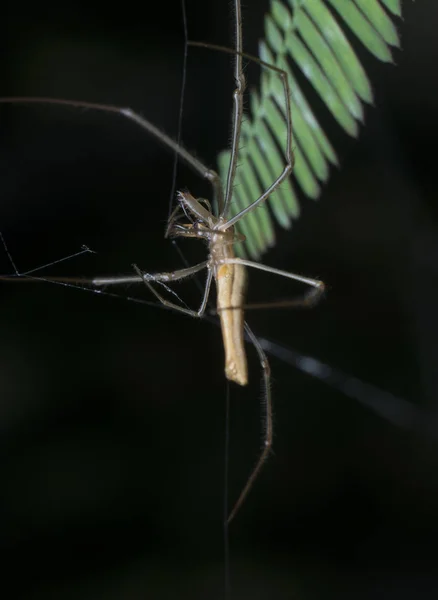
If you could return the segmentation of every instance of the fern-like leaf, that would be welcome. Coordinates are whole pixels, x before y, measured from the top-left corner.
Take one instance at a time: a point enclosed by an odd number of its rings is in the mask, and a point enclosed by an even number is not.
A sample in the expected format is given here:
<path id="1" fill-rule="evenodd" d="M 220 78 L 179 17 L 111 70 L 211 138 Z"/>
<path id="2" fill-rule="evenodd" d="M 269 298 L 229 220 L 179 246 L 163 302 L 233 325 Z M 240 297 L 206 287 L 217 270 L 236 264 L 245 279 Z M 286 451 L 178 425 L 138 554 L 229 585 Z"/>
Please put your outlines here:
<path id="1" fill-rule="evenodd" d="M 391 46 L 399 47 L 399 39 L 390 15 L 401 16 L 400 0 L 271 0 L 270 12 L 265 16 L 265 39 L 259 43 L 259 58 L 286 71 L 289 78 L 292 105 L 295 166 L 293 176 L 271 195 L 266 206 L 256 209 L 236 224 L 237 229 L 246 236 L 245 248 L 240 244 L 236 245 L 236 253 L 246 253 L 255 259 L 275 244 L 275 232 L 272 214 L 282 227 L 289 228 L 293 219 L 299 217 L 299 205 L 292 178 L 306 196 L 315 199 L 320 195 L 322 183 L 326 182 L 329 176 L 330 165 L 338 165 L 338 159 L 332 146 L 293 74 L 293 67 L 298 68 L 309 81 L 339 125 L 350 135 L 356 137 L 363 118 L 363 103 L 371 103 L 373 98 L 369 79 L 341 27 L 347 26 L 370 52 L 381 61 L 392 62 Z M 236 176 L 230 213 L 234 215 L 258 198 L 283 170 L 286 138 L 284 90 L 277 72 L 262 68 L 260 92 L 252 90 L 250 94 L 250 112 L 243 124 L 238 170 Z M 231 153 L 225 150 L 218 157 L 220 174 L 225 182 Z"/>

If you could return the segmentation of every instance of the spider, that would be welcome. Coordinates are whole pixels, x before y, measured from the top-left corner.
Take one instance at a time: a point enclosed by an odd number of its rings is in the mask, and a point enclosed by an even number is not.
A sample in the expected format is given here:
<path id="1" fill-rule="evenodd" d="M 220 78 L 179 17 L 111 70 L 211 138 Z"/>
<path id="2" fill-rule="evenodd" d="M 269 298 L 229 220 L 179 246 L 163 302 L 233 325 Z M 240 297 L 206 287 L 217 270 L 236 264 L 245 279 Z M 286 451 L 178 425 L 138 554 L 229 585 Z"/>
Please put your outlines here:
<path id="1" fill-rule="evenodd" d="M 37 103 L 63 105 L 116 114 L 130 120 L 166 146 L 203 178 L 211 184 L 213 195 L 212 204 L 208 199 L 197 198 L 187 191 L 178 191 L 177 196 L 177 206 L 169 216 L 165 236 L 171 238 L 185 237 L 201 239 L 208 245 L 208 259 L 198 264 L 174 271 L 157 273 L 147 272 L 133 264 L 134 274 L 120 277 L 98 277 L 91 280 L 91 284 L 96 287 L 132 283 L 143 283 L 163 306 L 199 319 L 207 309 L 213 278 L 217 289 L 217 311 L 220 321 L 225 354 L 225 376 L 229 380 L 244 387 L 248 382 L 248 371 L 244 340 L 246 334 L 257 352 L 263 374 L 264 388 L 262 404 L 264 413 L 262 419 L 264 429 L 262 450 L 228 517 L 228 524 L 234 518 L 246 498 L 271 450 L 273 437 L 272 401 L 270 387 L 270 366 L 265 352 L 244 318 L 247 267 L 253 268 L 294 280 L 310 286 L 311 290 L 301 298 L 278 304 L 291 306 L 310 305 L 316 302 L 324 292 L 324 282 L 305 277 L 234 256 L 234 244 L 245 242 L 245 236 L 235 232 L 235 225 L 252 211 L 262 206 L 273 192 L 292 172 L 294 160 L 292 146 L 292 121 L 289 84 L 287 74 L 284 70 L 243 52 L 242 41 L 241 0 L 234 0 L 235 20 L 235 37 L 233 49 L 202 42 L 187 41 L 188 45 L 234 54 L 234 77 L 236 85 L 233 95 L 231 156 L 226 182 L 222 182 L 218 174 L 207 167 L 186 149 L 143 117 L 129 108 L 89 102 L 47 98 L 27 97 L 0 98 L 0 103 Z M 241 134 L 245 85 L 242 63 L 243 56 L 276 73 L 281 79 L 284 91 L 286 136 L 285 163 L 282 171 L 267 189 L 250 204 L 233 216 L 229 216 Z M 196 274 L 205 269 L 207 274 L 202 300 L 198 309 L 190 309 L 164 298 L 154 285 L 178 281 Z"/>

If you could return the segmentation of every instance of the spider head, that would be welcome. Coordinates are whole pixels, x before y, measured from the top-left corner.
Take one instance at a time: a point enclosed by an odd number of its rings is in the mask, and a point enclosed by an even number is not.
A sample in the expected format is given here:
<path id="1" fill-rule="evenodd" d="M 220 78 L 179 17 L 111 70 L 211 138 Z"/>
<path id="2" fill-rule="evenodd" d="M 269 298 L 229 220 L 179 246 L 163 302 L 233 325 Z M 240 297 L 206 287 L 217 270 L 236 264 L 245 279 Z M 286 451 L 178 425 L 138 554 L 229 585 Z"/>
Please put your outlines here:
<path id="1" fill-rule="evenodd" d="M 165 236 L 170 238 L 183 237 L 201 238 L 208 240 L 211 238 L 212 232 L 216 219 L 212 213 L 210 203 L 206 200 L 202 198 L 196 199 L 188 192 L 177 192 L 178 205 L 170 216 L 167 226 Z M 189 222 L 181 223 L 184 215 Z"/>
<path id="2" fill-rule="evenodd" d="M 196 221 L 192 223 L 181 223 L 174 221 L 170 223 L 167 229 L 167 236 L 171 238 L 184 237 L 207 239 L 208 240 L 211 235 L 211 230 L 201 221 Z"/>

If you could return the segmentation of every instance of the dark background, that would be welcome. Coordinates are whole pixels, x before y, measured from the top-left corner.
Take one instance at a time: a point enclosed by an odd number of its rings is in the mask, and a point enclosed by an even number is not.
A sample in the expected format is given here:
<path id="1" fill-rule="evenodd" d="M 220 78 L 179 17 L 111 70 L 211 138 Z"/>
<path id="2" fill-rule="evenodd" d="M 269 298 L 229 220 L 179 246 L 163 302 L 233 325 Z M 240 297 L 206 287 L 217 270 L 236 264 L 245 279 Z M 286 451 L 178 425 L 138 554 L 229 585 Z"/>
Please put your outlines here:
<path id="1" fill-rule="evenodd" d="M 317 204 L 303 198 L 301 216 L 290 232 L 279 232 L 278 246 L 264 257 L 266 264 L 323 279 L 329 287 L 325 300 L 313 311 L 267 311 L 247 314 L 254 331 L 399 397 L 400 401 L 362 385 L 361 394 L 381 412 L 392 412 L 388 420 L 347 395 L 273 357 L 272 362 L 276 428 L 275 451 L 230 530 L 232 598 L 435 598 L 438 591 L 436 570 L 438 521 L 437 372 L 438 254 L 436 188 L 437 83 L 436 2 L 404 0 L 404 21 L 397 20 L 404 51 L 394 51 L 396 66 L 381 64 L 355 45 L 373 81 L 376 106 L 366 108 L 366 124 L 357 143 L 339 131 L 322 108 L 321 117 L 342 160 Z M 0 422 L 1 457 L 0 532 L 3 597 L 34 599 L 222 598 L 223 594 L 223 465 L 226 387 L 220 333 L 216 326 L 132 302 L 49 284 L 2 282 L 0 295 Z M 41 271 L 44 275 L 88 276 L 130 272 L 133 261 L 149 271 L 180 269 L 182 262 L 163 234 L 171 191 L 173 155 L 142 131 L 119 117 L 66 108 L 0 105 L 0 227 L 19 270 L 25 271 L 77 252 L 84 243 L 96 252 Z M 38 4 L 32 12 L 19 3 L 6 3 L 1 10 L 1 95 L 42 95 L 130 106 L 173 136 L 177 131 L 183 43 L 180 3 L 146 5 Z M 232 86 L 230 58 L 195 49 L 189 57 L 182 140 L 211 167 L 228 141 Z M 236 498 L 256 457 L 259 445 L 260 366 L 250 348 L 250 384 L 246 390 L 231 386 L 230 498 Z M 190 37 L 230 46 L 229 3 L 187 1 Z M 254 271 L 251 275 L 250 300 L 285 298 L 296 291 L 286 281 Z M 268 2 L 258 1 L 243 9 L 246 48 L 256 54 Z M 210 194 L 207 186 L 181 165 L 177 184 L 198 196 Z M 182 246 L 190 264 L 206 255 L 203 244 L 188 241 Z M 198 291 L 192 282 L 178 288 L 190 304 L 197 303 Z M 133 287 L 118 293 L 151 300 L 146 291 Z M 0 272 L 13 271 L 2 250 Z M 248 68 L 250 83 L 257 84 L 258 69 Z M 348 375 L 339 382 L 352 388 Z"/>

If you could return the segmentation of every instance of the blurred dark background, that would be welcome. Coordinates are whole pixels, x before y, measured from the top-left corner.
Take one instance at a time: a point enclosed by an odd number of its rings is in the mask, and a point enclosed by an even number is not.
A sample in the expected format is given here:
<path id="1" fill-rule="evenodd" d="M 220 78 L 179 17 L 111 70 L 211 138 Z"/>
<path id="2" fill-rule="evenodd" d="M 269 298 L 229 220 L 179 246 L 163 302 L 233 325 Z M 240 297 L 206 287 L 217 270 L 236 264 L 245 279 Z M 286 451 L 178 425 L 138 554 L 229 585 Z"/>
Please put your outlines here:
<path id="1" fill-rule="evenodd" d="M 321 117 L 342 160 L 317 204 L 303 198 L 301 217 L 290 232 L 279 231 L 278 246 L 264 257 L 266 264 L 323 279 L 329 288 L 325 299 L 314 311 L 252 311 L 247 317 L 256 333 L 318 359 L 401 399 L 391 399 L 391 419 L 386 419 L 351 397 L 275 358 L 271 359 L 276 426 L 275 451 L 230 530 L 232 598 L 398 598 L 437 598 L 438 476 L 437 352 L 438 256 L 436 184 L 438 106 L 436 76 L 438 8 L 433 0 L 403 1 L 404 21 L 397 20 L 404 50 L 393 52 L 396 66 L 378 63 L 350 37 L 374 83 L 375 106 L 366 108 L 366 125 L 356 143 L 341 132 L 322 108 Z M 132 302 L 50 284 L 2 282 L 0 302 L 0 398 L 1 458 L 0 533 L 3 597 L 35 599 L 223 598 L 223 473 L 226 388 L 220 332 L 214 325 Z M 173 155 L 134 125 L 115 116 L 68 108 L 0 105 L 0 228 L 19 270 L 25 271 L 78 252 L 84 244 L 96 252 L 42 270 L 41 275 L 89 276 L 130 272 L 133 261 L 151 271 L 180 269 L 182 260 L 163 236 L 172 184 Z M 174 137 L 177 132 L 183 44 L 180 2 L 146 4 L 40 3 L 31 9 L 10 1 L 2 6 L 0 94 L 78 99 L 132 107 Z M 183 126 L 184 143 L 210 166 L 228 143 L 232 82 L 230 58 L 194 48 L 189 55 Z M 259 450 L 260 366 L 249 348 L 251 382 L 246 390 L 231 386 L 230 502 L 238 495 Z M 187 1 L 190 37 L 230 46 L 229 2 Z M 286 281 L 253 271 L 248 299 L 256 301 L 284 298 L 296 292 Z M 246 49 L 256 54 L 268 1 L 260 0 L 243 8 Z M 207 197 L 209 188 L 181 164 L 176 186 Z M 188 241 L 181 247 L 190 263 L 206 255 L 202 244 Z M 385 413 L 387 396 L 365 387 L 361 391 Z M 200 295 L 193 282 L 177 289 L 191 305 Z M 118 293 L 151 300 L 146 291 L 133 287 Z M 13 271 L 5 252 L 0 251 L 0 273 Z M 248 67 L 249 84 L 257 84 L 258 68 Z"/>

